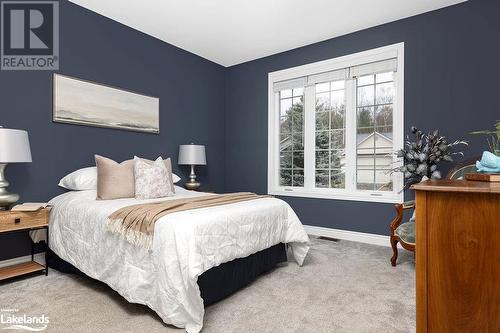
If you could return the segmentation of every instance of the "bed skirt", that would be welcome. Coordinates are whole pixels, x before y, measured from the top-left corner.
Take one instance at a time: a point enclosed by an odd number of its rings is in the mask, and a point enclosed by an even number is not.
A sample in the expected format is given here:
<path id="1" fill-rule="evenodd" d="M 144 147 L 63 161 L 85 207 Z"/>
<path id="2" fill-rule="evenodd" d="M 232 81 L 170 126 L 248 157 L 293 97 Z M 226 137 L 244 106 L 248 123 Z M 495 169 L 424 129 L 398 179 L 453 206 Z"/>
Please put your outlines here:
<path id="1" fill-rule="evenodd" d="M 273 269 L 279 263 L 287 261 L 286 246 L 282 242 L 269 248 L 258 252 L 246 257 L 233 260 L 210 269 L 199 276 L 198 280 L 201 296 L 206 307 L 207 306 L 225 298 L 254 281 L 260 275 Z M 86 275 L 72 265 L 60 258 L 53 252 L 49 250 L 48 261 L 49 267 L 64 273 L 76 274 L 85 276 Z"/>

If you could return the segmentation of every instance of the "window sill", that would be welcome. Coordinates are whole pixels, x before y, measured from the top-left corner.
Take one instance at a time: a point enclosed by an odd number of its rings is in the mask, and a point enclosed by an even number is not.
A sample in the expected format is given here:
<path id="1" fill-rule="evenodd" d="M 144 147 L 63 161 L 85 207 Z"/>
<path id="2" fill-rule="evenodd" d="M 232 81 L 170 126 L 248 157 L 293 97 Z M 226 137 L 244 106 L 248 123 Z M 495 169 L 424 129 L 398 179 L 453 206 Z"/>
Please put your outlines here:
<path id="1" fill-rule="evenodd" d="M 276 189 L 268 190 L 268 194 L 272 195 L 281 196 L 299 197 L 308 198 L 326 199 L 339 200 L 344 200 L 365 202 L 388 203 L 399 203 L 404 202 L 404 193 L 394 193 L 379 195 L 375 195 L 369 192 L 367 193 L 355 193 L 357 194 L 349 193 L 336 193 L 320 191 L 294 190 Z"/>

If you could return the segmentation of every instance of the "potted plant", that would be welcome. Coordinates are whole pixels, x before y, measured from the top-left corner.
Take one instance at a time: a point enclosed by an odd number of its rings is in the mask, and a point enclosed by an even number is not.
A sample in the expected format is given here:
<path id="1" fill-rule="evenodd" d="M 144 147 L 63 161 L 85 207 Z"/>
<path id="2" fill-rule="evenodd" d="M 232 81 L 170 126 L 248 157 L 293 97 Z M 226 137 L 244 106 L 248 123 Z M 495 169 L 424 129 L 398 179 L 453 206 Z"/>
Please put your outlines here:
<path id="1" fill-rule="evenodd" d="M 492 153 L 499 157 L 500 157 L 500 121 L 496 121 L 498 122 L 494 125 L 495 129 L 493 130 L 485 130 L 472 132 L 469 134 L 480 135 L 487 135 L 487 142 L 491 152 Z"/>
<path id="2" fill-rule="evenodd" d="M 412 126 L 411 131 L 414 138 L 413 142 L 407 135 L 404 148 L 396 152 L 398 158 L 402 158 L 404 163 L 399 167 L 393 168 L 390 172 L 403 172 L 405 180 L 405 185 L 403 189 L 413 184 L 421 181 L 424 176 L 430 179 L 440 179 L 442 175 L 438 167 L 443 161 L 452 162 L 454 155 L 463 155 L 463 152 L 455 152 L 454 148 L 459 145 L 469 145 L 466 141 L 456 140 L 450 144 L 445 137 L 440 135 L 438 129 L 431 133 L 426 134 L 417 128 Z"/>

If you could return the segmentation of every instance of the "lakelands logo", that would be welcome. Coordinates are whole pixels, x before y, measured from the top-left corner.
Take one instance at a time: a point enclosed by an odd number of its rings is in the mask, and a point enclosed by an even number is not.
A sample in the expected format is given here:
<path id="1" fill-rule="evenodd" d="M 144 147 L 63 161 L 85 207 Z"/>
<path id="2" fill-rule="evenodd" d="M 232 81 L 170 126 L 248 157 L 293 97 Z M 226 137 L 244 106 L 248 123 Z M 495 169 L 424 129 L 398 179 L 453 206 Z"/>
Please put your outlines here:
<path id="1" fill-rule="evenodd" d="M 1 1 L 1 70 L 59 70 L 59 3 L 56 1 Z"/>
<path id="2" fill-rule="evenodd" d="M 19 309 L 0 309 L 0 328 L 3 330 L 15 330 L 38 331 L 45 331 L 49 323 L 49 317 L 44 315 L 31 316 L 24 314 L 19 314 Z"/>

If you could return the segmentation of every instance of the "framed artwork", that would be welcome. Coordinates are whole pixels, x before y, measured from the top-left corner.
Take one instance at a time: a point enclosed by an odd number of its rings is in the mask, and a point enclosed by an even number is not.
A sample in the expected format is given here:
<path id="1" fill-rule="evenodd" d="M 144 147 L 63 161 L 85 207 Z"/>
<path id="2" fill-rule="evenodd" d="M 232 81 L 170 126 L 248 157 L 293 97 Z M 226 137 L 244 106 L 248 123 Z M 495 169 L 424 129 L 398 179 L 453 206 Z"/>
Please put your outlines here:
<path id="1" fill-rule="evenodd" d="M 119 129 L 159 134 L 159 98 L 149 96 L 92 82 L 58 74 L 53 74 L 53 122 Z"/>

